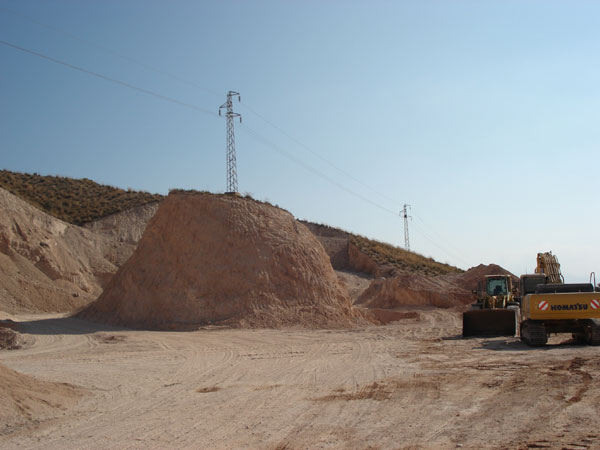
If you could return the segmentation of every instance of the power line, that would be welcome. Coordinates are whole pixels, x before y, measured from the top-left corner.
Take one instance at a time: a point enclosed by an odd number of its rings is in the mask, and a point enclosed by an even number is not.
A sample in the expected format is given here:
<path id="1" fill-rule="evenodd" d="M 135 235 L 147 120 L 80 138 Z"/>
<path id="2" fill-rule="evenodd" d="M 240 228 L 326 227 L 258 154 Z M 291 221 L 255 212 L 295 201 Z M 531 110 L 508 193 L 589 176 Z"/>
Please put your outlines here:
<path id="1" fill-rule="evenodd" d="M 395 216 L 396 214 L 393 210 L 389 209 L 350 189 L 340 183 L 334 179 L 326 175 L 322 172 L 283 149 L 246 126 L 242 124 L 241 128 L 247 133 L 265 145 L 316 175 L 334 185 L 340 189 L 378 208 L 383 211 L 393 214 Z"/>
<path id="2" fill-rule="evenodd" d="M 399 204 L 396 200 L 380 192 L 362 181 L 343 169 L 337 166 L 337 165 L 313 150 L 308 146 L 288 133 L 244 102 L 243 106 L 259 118 L 296 144 L 304 149 L 344 175 L 383 198 L 394 203 Z"/>
<path id="3" fill-rule="evenodd" d="M 68 31 L 39 21 L 23 14 L 4 7 L 0 7 L 0 11 L 3 11 L 47 29 L 67 37 L 71 39 L 91 46 L 148 70 L 170 77 L 178 81 L 215 95 L 221 95 L 214 91 L 191 81 L 164 70 L 140 61 L 136 59 L 86 39 L 80 37 Z M 373 188 L 313 150 L 259 113 L 248 105 L 244 104 L 243 106 L 256 116 L 304 149 L 349 178 L 376 194 L 389 201 L 394 202 L 397 201 Z"/>
<path id="4" fill-rule="evenodd" d="M 151 90 L 139 87 L 129 83 L 92 71 L 69 63 L 46 55 L 38 52 L 33 51 L 6 41 L 0 40 L 0 44 L 7 46 L 20 51 L 64 66 L 96 77 L 128 88 L 166 101 L 198 111 L 212 116 L 217 117 L 217 114 L 212 111 L 163 95 Z"/>
<path id="5" fill-rule="evenodd" d="M 168 77 L 216 96 L 220 96 L 220 94 L 199 84 L 176 75 L 168 71 L 151 65 L 92 41 L 80 37 L 66 30 L 45 23 L 5 7 L 0 6 L 0 10 L 47 29 L 73 40 L 85 44 L 113 55 L 123 60 L 139 66 L 145 69 Z M 254 109 L 245 103 L 243 106 L 260 119 L 278 131 L 292 141 L 344 175 L 383 198 L 396 204 L 401 205 L 398 201 L 378 191 L 346 171 L 342 169 L 288 133 Z M 131 86 L 126 86 L 151 95 L 159 96 L 164 99 L 184 106 L 191 107 L 191 105 L 167 97 L 160 94 L 151 93 L 144 89 Z M 425 226 L 425 222 L 417 215 L 414 216 Z M 117 80 L 108 80 L 124 85 L 127 85 Z M 110 77 L 100 76 L 102 78 L 107 79 Z M 460 253 L 454 246 L 454 250 Z M 193 109 L 200 108 L 194 106 Z"/>
<path id="6" fill-rule="evenodd" d="M 139 87 L 130 83 L 125 82 L 46 55 L 17 45 L 6 41 L 0 40 L 0 44 L 14 49 L 52 62 L 66 67 L 128 88 L 144 94 L 148 95 L 215 117 L 219 116 L 207 109 L 163 95 L 151 90 Z M 243 129 L 256 139 L 303 167 L 307 170 L 326 180 L 336 186 L 340 189 L 384 211 L 393 214 L 395 217 L 397 213 L 389 209 L 350 189 L 289 153 L 279 147 L 244 125 Z M 434 245 L 452 257 L 457 257 L 438 244 L 423 231 L 421 230 L 424 237 Z M 303 146 L 323 160 L 327 162 L 338 170 L 344 171 L 300 143 Z M 366 187 L 369 187 L 347 173 L 346 174 Z M 462 258 L 456 258 L 463 261 Z"/>
<path id="7" fill-rule="evenodd" d="M 337 187 L 343 191 L 350 194 L 371 205 L 385 212 L 389 213 L 397 218 L 397 212 L 387 208 L 373 201 L 359 193 L 352 190 L 303 161 L 298 158 L 289 152 L 283 149 L 266 138 L 244 125 L 240 127 L 247 133 L 263 144 L 307 170 Z M 460 261 L 468 265 L 469 263 L 459 256 L 451 252 L 438 243 L 436 240 L 415 224 L 413 224 L 424 238 L 437 248 L 445 253 L 452 258 Z"/>
<path id="8" fill-rule="evenodd" d="M 187 84 L 216 96 L 221 96 L 216 92 L 194 82 L 178 76 L 172 73 L 141 61 L 86 39 L 80 37 L 70 32 L 54 26 L 44 23 L 15 11 L 4 7 L 0 7 L 0 11 L 3 11 L 30 22 L 76 41 L 90 46 L 116 56 L 121 59 L 139 66 L 143 68 L 174 79 L 180 82 Z"/>
<path id="9" fill-rule="evenodd" d="M 460 254 L 463 252 L 449 242 L 443 237 L 439 234 L 434 231 L 436 230 L 428 230 L 428 233 L 436 235 L 437 239 L 445 242 L 451 250 L 456 254 Z M 424 220 L 418 215 L 413 212 L 413 216 L 416 217 L 417 220 L 421 222 L 423 228 L 426 228 L 427 226 Z M 463 262 L 465 262 L 464 259 Z"/>
<path id="10" fill-rule="evenodd" d="M 261 136 L 256 135 L 255 137 L 281 154 L 322 178 L 348 193 L 386 212 L 388 212 L 396 216 L 396 212 L 389 209 L 344 186 L 305 163 Z M 242 103 L 244 107 L 300 146 L 304 148 L 328 164 L 365 187 L 385 198 L 399 204 L 398 202 L 378 192 L 364 183 L 318 154 L 257 112 L 250 107 L 246 103 Z M 468 265 L 469 263 L 455 253 L 448 250 L 441 245 L 431 236 L 418 226 L 417 231 L 429 242 L 452 258 L 460 261 Z M 407 219 L 409 216 L 404 218 L 405 244 L 405 248 L 410 251 L 410 245 Z M 405 204 L 404 207 L 411 206 Z M 250 129 L 246 128 L 247 132 Z"/>
<path id="11" fill-rule="evenodd" d="M 458 260 L 462 262 L 468 266 L 470 264 L 466 260 L 459 256 L 451 252 L 447 249 L 442 246 L 438 243 L 420 227 L 413 221 L 414 230 L 415 229 L 428 241 L 433 245 L 454 259 Z"/>
<path id="12" fill-rule="evenodd" d="M 150 90 L 133 85 L 81 67 L 57 59 L 2 40 L 0 40 L 0 44 L 4 45 L 29 54 L 39 57 L 64 66 L 123 86 L 161 99 L 167 101 L 187 107 L 212 116 L 218 115 L 206 109 L 168 97 Z M 306 169 L 314 173 L 337 186 L 341 189 L 387 212 L 395 214 L 393 211 L 355 192 L 336 181 L 282 149 L 257 133 L 247 127 L 243 126 L 247 133 L 292 160 Z"/>

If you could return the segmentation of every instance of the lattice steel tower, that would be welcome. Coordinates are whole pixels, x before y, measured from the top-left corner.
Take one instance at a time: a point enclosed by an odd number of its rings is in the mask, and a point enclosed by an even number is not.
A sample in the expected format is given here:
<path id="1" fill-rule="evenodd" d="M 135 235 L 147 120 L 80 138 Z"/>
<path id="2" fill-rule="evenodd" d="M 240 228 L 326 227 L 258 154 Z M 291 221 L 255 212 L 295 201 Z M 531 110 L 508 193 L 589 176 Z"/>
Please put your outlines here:
<path id="1" fill-rule="evenodd" d="M 219 115 L 222 116 L 221 111 L 225 109 L 226 124 L 227 132 L 227 147 L 226 151 L 227 163 L 227 193 L 238 193 L 238 187 L 236 163 L 235 141 L 234 130 L 234 118 L 239 117 L 240 124 L 242 120 L 241 115 L 233 111 L 233 97 L 237 97 L 240 102 L 241 98 L 239 93 L 230 90 L 227 94 L 227 101 L 219 107 Z"/>
<path id="2" fill-rule="evenodd" d="M 408 215 L 408 210 L 411 206 L 407 204 L 404 204 L 403 210 L 401 212 L 402 217 L 403 215 L 404 221 L 404 227 L 405 245 L 405 249 L 409 251 L 410 249 L 409 236 L 408 219 L 412 217 Z"/>

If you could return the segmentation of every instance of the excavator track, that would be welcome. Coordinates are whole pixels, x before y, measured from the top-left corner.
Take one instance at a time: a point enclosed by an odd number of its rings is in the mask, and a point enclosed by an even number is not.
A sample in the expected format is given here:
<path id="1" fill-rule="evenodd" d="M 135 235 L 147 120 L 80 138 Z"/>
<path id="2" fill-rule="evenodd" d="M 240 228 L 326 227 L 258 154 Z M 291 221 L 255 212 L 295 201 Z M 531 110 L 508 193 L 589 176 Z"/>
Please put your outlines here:
<path id="1" fill-rule="evenodd" d="M 590 344 L 588 345 L 596 346 L 600 345 L 600 321 L 592 319 L 588 321 L 587 329 L 584 334 L 585 338 L 585 343 Z"/>
<path id="2" fill-rule="evenodd" d="M 526 320 L 521 323 L 521 327 L 520 332 L 522 342 L 530 346 L 544 346 L 547 342 L 547 335 L 545 327 L 543 323 L 538 322 L 530 320 Z"/>
<path id="3" fill-rule="evenodd" d="M 600 345 L 600 329 L 594 328 L 591 331 L 591 337 L 590 335 L 589 345 L 596 346 Z"/>

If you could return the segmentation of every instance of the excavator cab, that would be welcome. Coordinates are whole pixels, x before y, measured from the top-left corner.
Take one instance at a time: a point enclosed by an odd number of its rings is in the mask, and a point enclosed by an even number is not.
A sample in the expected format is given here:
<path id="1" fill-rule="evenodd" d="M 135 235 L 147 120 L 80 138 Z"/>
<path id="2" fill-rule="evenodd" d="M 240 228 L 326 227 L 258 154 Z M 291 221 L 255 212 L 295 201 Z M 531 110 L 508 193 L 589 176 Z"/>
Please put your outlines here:
<path id="1" fill-rule="evenodd" d="M 486 293 L 490 296 L 507 295 L 508 293 L 507 279 L 503 277 L 501 278 L 493 277 L 487 279 Z"/>

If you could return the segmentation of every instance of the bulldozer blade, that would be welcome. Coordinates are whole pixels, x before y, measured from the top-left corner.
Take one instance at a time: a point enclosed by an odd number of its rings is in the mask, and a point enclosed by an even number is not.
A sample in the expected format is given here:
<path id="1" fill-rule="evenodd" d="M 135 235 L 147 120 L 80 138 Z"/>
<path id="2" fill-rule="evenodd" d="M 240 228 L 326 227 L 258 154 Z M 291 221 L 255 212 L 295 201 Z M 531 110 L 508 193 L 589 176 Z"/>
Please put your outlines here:
<path id="1" fill-rule="evenodd" d="M 474 310 L 463 313 L 463 336 L 514 336 L 516 333 L 516 314 L 515 310 L 509 309 L 483 309 L 481 310 Z"/>

